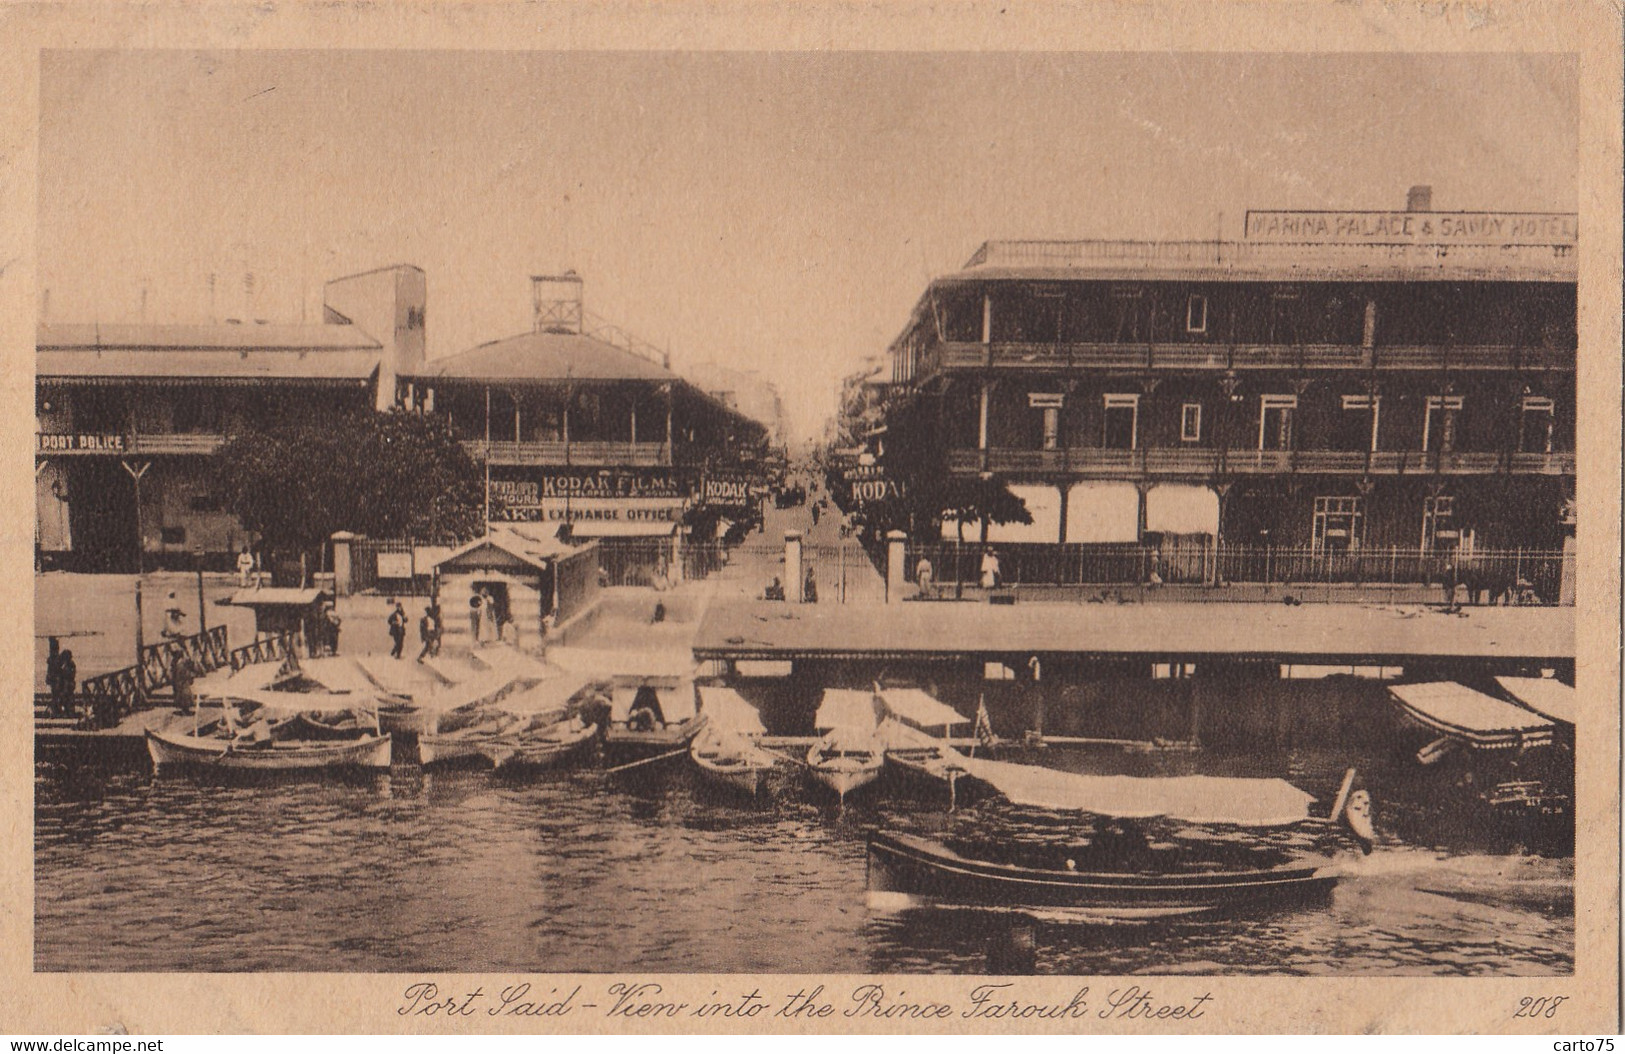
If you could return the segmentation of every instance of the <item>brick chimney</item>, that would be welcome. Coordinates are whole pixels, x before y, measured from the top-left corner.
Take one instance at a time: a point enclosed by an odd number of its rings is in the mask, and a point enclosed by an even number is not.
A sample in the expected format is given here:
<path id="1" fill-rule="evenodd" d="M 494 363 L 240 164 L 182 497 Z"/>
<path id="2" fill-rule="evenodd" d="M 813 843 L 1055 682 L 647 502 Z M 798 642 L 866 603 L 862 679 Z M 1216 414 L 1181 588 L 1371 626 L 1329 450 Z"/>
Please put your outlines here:
<path id="1" fill-rule="evenodd" d="M 1406 212 L 1427 212 L 1432 211 L 1432 187 L 1428 185 L 1415 185 L 1410 188 L 1407 195 Z"/>

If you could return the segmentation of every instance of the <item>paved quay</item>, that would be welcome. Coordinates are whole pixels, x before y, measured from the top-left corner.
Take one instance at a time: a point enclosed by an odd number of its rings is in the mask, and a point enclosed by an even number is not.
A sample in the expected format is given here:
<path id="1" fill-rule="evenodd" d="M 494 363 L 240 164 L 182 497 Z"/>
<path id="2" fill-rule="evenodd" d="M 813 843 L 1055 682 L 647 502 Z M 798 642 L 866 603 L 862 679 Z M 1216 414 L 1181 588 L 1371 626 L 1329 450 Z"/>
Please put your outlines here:
<path id="1" fill-rule="evenodd" d="M 1455 615 L 1436 608 L 1335 604 L 1280 606 L 1253 603 L 1157 604 L 1036 604 L 1003 606 L 974 602 L 917 602 L 888 605 L 800 605 L 757 601 L 712 604 L 693 645 L 699 659 L 880 658 L 946 658 L 962 655 L 1064 655 L 1190 662 L 1204 657 L 1338 665 L 1402 665 L 1430 660 L 1563 661 L 1574 657 L 1574 607 L 1470 607 Z"/>

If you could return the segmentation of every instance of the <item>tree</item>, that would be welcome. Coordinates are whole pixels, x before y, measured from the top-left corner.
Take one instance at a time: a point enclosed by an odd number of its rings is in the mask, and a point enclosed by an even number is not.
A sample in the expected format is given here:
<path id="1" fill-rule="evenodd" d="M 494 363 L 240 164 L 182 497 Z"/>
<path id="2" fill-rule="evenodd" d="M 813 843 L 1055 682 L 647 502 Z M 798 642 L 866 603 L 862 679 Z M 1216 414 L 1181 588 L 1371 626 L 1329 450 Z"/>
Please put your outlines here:
<path id="1" fill-rule="evenodd" d="M 259 535 L 271 552 L 310 552 L 322 546 L 332 534 L 343 529 L 375 537 L 451 542 L 475 538 L 481 531 L 483 503 L 479 469 L 440 418 L 397 410 L 380 413 L 369 411 L 340 414 L 330 418 L 289 420 L 234 436 L 214 455 L 213 476 L 222 507 Z"/>

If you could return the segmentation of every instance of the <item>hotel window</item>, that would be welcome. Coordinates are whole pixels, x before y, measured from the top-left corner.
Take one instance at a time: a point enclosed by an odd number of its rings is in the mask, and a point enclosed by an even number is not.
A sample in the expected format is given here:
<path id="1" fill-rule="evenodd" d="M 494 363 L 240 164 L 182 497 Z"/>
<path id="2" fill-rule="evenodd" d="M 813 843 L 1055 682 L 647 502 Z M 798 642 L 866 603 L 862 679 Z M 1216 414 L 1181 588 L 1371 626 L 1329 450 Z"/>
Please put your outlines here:
<path id="1" fill-rule="evenodd" d="M 1346 411 L 1358 412 L 1369 417 L 1369 450 L 1374 452 L 1379 449 L 1378 439 L 1379 435 L 1380 409 L 1381 396 L 1345 395 L 1342 399 L 1342 408 Z"/>
<path id="2" fill-rule="evenodd" d="M 1135 394 L 1104 394 L 1103 399 L 1104 405 L 1102 446 L 1109 449 L 1133 450 L 1137 448 L 1137 423 L 1139 396 Z"/>
<path id="3" fill-rule="evenodd" d="M 1064 401 L 1064 395 L 1060 393 L 1046 393 L 1034 392 L 1029 394 L 1028 399 L 1030 408 L 1039 409 L 1042 415 L 1041 449 L 1048 451 L 1056 450 L 1059 445 L 1060 411 Z"/>
<path id="4" fill-rule="evenodd" d="M 1448 551 L 1460 548 L 1461 534 L 1454 521 L 1454 497 L 1446 495 L 1425 497 L 1421 544 L 1423 551 Z"/>
<path id="5" fill-rule="evenodd" d="M 1555 404 L 1552 398 L 1538 396 L 1525 396 L 1522 401 L 1519 451 L 1525 453 L 1550 453 L 1552 449 Z"/>
<path id="6" fill-rule="evenodd" d="M 1463 406 L 1463 396 L 1431 396 L 1427 398 L 1421 447 L 1423 451 L 1437 451 L 1448 452 L 1454 449 L 1457 418 Z"/>
<path id="7" fill-rule="evenodd" d="M 1188 443 L 1199 442 L 1201 438 L 1201 417 L 1202 407 L 1200 403 L 1184 403 L 1181 410 L 1181 440 Z"/>
<path id="8" fill-rule="evenodd" d="M 1335 553 L 1359 549 L 1363 527 L 1363 503 L 1360 497 L 1319 497 L 1314 500 L 1312 535 L 1312 550 L 1317 553 Z"/>
<path id="9" fill-rule="evenodd" d="M 1258 450 L 1287 450 L 1291 448 L 1292 434 L 1292 418 L 1297 405 L 1297 397 L 1293 395 L 1262 395 L 1261 406 Z"/>
<path id="10" fill-rule="evenodd" d="M 1188 297 L 1187 307 L 1186 332 L 1192 334 L 1205 334 L 1207 330 L 1208 301 L 1206 296 L 1198 294 L 1193 294 Z"/>

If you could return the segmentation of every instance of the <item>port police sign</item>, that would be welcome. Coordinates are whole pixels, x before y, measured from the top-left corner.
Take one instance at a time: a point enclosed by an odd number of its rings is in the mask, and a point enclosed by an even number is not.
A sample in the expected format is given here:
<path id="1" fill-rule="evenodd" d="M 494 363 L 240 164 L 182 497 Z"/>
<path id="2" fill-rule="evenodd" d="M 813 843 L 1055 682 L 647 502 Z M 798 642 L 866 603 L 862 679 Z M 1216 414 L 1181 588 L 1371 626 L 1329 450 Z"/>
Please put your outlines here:
<path id="1" fill-rule="evenodd" d="M 120 434 L 37 433 L 37 454 L 121 454 L 127 451 L 126 437 Z"/>
<path id="2" fill-rule="evenodd" d="M 1429 212 L 1249 210 L 1246 214 L 1245 237 L 1249 242 L 1334 244 L 1503 245 L 1576 245 L 1578 231 L 1577 214 L 1570 213 Z"/>

